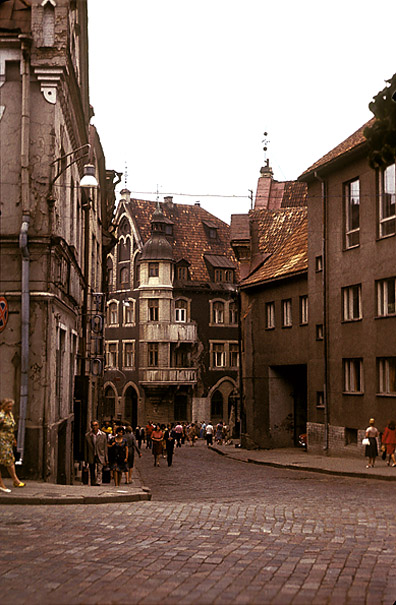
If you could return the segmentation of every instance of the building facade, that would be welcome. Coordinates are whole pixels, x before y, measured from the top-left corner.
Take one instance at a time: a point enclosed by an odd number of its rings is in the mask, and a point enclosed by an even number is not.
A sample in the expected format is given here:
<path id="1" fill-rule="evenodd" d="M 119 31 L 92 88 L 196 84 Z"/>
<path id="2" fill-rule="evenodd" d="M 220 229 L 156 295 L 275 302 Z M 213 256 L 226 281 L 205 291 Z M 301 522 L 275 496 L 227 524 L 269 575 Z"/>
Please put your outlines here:
<path id="1" fill-rule="evenodd" d="M 105 399 L 97 414 L 102 418 L 118 417 L 129 421 L 133 426 L 145 424 L 149 420 L 154 422 L 220 420 L 236 424 L 236 396 L 239 352 L 238 345 L 238 313 L 236 297 L 236 262 L 229 245 L 229 227 L 198 205 L 175 204 L 170 196 L 160 203 L 131 199 L 128 190 L 124 190 L 116 213 L 117 245 L 108 257 L 109 293 L 107 304 L 106 333 Z"/>
<path id="2" fill-rule="evenodd" d="M 103 312 L 94 293 L 102 293 L 103 244 L 112 240 L 107 233 L 114 203 L 114 172 L 106 171 L 103 152 L 98 135 L 90 123 L 92 112 L 89 102 L 88 81 L 87 1 L 55 0 L 34 1 L 13 0 L 0 5 L 0 130 L 1 152 L 1 259 L 0 292 L 4 306 L 0 338 L 2 366 L 1 396 L 15 399 L 18 424 L 18 448 L 22 475 L 65 483 L 72 480 L 74 454 L 81 449 L 82 436 L 103 376 L 100 368 L 92 369 L 97 337 L 90 318 Z M 91 173 L 87 188 L 82 188 L 84 171 Z"/>
<path id="3" fill-rule="evenodd" d="M 369 164 L 367 143 L 363 133 L 372 120 L 319 160 L 299 178 L 308 184 L 308 216 L 309 242 L 308 275 L 310 310 L 310 341 L 308 419 L 307 429 L 310 449 L 356 454 L 361 452 L 361 440 L 370 417 L 375 417 L 377 426 L 381 431 L 396 414 L 396 311 L 395 306 L 396 264 L 395 161 L 374 171 Z M 317 339 L 318 329 L 323 337 Z"/>

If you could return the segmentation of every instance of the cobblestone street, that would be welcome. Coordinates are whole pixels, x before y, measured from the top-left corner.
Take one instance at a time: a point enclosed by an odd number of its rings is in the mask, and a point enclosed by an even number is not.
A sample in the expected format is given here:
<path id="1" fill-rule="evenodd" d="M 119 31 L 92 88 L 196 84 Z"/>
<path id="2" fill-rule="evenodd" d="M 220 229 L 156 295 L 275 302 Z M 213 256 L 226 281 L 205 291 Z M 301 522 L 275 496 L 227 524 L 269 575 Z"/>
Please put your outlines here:
<path id="1" fill-rule="evenodd" d="M 170 469 L 162 459 L 160 468 L 155 468 L 150 451 L 144 450 L 138 467 L 143 481 L 152 491 L 152 502 L 75 506 L 3 506 L 0 526 L 1 536 L 0 562 L 1 602 L 34 604 L 159 603 L 317 604 L 336 603 L 393 605 L 396 599 L 396 523 L 395 514 L 396 486 L 390 482 L 329 476 L 249 465 L 217 455 L 200 443 L 193 448 L 186 446 L 177 451 Z"/>

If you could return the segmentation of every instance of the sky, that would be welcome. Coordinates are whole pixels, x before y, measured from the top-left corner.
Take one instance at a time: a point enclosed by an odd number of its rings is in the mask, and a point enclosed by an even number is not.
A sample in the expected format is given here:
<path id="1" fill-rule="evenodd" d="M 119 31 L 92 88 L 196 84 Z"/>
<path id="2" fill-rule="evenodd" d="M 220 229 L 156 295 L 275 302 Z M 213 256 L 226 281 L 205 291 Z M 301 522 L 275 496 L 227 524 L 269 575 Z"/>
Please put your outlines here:
<path id="1" fill-rule="evenodd" d="M 196 202 L 229 224 L 231 214 L 247 213 L 250 208 L 249 189 L 255 193 L 260 169 L 267 157 L 278 181 L 296 179 L 304 170 L 359 128 L 372 117 L 368 104 L 396 71 L 395 29 L 396 17 L 396 0 L 379 0 L 374 4 L 365 0 L 300 0 L 143 0 L 88 0 L 89 35 L 90 96 L 95 113 L 92 122 L 98 130 L 105 153 L 107 167 L 124 173 L 118 192 L 126 186 L 136 198 L 152 200 L 173 194 L 174 202 L 187 204 Z M 264 138 L 267 142 L 268 152 L 263 152 Z"/>

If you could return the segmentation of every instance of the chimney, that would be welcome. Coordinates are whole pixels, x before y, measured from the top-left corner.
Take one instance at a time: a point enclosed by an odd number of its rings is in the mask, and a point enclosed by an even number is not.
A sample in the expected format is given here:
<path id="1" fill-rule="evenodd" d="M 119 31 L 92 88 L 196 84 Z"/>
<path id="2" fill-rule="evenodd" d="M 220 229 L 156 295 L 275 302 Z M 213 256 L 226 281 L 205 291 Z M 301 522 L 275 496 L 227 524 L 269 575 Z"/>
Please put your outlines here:
<path id="1" fill-rule="evenodd" d="M 173 207 L 173 196 L 165 196 L 164 199 L 165 205 L 166 203 L 169 207 Z"/>
<path id="2" fill-rule="evenodd" d="M 266 163 L 267 164 L 260 169 L 260 173 L 261 177 L 269 178 L 273 178 L 273 171 L 271 167 L 269 165 L 269 161 L 267 158 Z"/>
<path id="3" fill-rule="evenodd" d="M 199 201 L 197 201 L 193 204 L 196 206 L 200 207 L 200 205 L 201 205 Z"/>
<path id="4" fill-rule="evenodd" d="M 124 188 L 120 193 L 121 197 L 122 200 L 123 198 L 126 202 L 130 202 L 130 193 L 131 193 L 128 189 Z"/>

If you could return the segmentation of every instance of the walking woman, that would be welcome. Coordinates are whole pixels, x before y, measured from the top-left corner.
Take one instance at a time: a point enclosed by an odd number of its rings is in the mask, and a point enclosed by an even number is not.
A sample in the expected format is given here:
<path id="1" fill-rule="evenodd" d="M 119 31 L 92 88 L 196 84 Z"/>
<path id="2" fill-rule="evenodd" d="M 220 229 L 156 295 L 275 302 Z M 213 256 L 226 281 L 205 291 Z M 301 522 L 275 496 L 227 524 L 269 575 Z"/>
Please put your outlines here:
<path id="1" fill-rule="evenodd" d="M 132 476 L 134 465 L 134 459 L 135 449 L 140 458 L 142 455 L 140 449 L 138 446 L 135 436 L 130 425 L 127 425 L 126 428 L 125 438 L 127 443 L 128 451 L 128 462 L 127 464 L 128 468 L 128 472 L 126 478 L 126 483 L 131 484 L 132 482 Z"/>
<path id="2" fill-rule="evenodd" d="M 116 435 L 114 439 L 108 444 L 108 448 L 111 448 L 112 452 L 112 456 L 113 462 L 112 466 L 114 477 L 115 486 L 117 487 L 120 486 L 122 475 L 122 473 L 126 473 L 128 470 L 127 466 L 128 458 L 128 448 L 126 440 L 124 437 L 124 431 L 123 427 L 118 427 L 116 430 Z"/>
<path id="3" fill-rule="evenodd" d="M 154 458 L 154 466 L 159 466 L 159 461 L 162 454 L 163 448 L 163 440 L 164 436 L 163 432 L 160 428 L 160 425 L 157 424 L 151 434 L 152 446 L 152 450 Z"/>
<path id="4" fill-rule="evenodd" d="M 0 409 L 0 464 L 6 466 L 13 480 L 14 487 L 20 488 L 26 485 L 17 478 L 15 467 L 15 459 L 13 451 L 13 447 L 15 444 L 15 433 L 16 423 L 12 411 L 14 404 L 14 400 L 8 398 L 1 400 Z M 0 473 L 0 491 L 7 493 L 12 491 L 6 487 Z"/>
<path id="5" fill-rule="evenodd" d="M 386 427 L 382 436 L 382 443 L 386 448 L 386 453 L 388 457 L 387 465 L 389 466 L 392 460 L 392 467 L 396 467 L 395 451 L 396 447 L 396 427 L 395 423 L 392 419 Z"/>
<path id="6" fill-rule="evenodd" d="M 377 439 L 379 433 L 378 429 L 374 426 L 375 422 L 374 418 L 369 419 L 369 426 L 366 430 L 365 436 L 369 439 L 369 445 L 366 445 L 365 451 L 365 455 L 368 459 L 368 463 L 366 468 L 374 468 L 375 464 L 375 459 L 378 454 Z"/>

